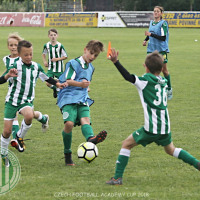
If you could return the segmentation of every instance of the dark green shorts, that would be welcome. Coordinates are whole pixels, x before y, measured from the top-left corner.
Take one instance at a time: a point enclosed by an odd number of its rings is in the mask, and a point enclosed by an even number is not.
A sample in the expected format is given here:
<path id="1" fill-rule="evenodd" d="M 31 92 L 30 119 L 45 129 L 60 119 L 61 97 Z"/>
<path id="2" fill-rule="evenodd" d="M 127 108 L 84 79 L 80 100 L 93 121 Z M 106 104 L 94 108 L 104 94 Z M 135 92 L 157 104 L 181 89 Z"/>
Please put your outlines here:
<path id="1" fill-rule="evenodd" d="M 167 52 L 159 52 L 159 55 L 160 53 L 163 57 L 164 61 L 164 63 L 168 63 L 168 59 Z M 147 52 L 147 54 L 153 53 L 151 52 Z"/>
<path id="2" fill-rule="evenodd" d="M 26 102 L 28 103 L 24 103 L 18 106 L 14 106 L 11 104 L 7 102 L 6 101 L 4 112 L 4 119 L 10 120 L 15 118 L 16 116 L 17 111 L 19 111 L 23 108 L 27 106 L 32 107 L 33 109 L 33 104 Z"/>
<path id="3" fill-rule="evenodd" d="M 90 119 L 90 109 L 89 107 L 85 105 L 74 104 L 71 104 L 63 106 L 61 110 L 62 110 L 63 117 L 64 123 L 67 121 L 72 121 L 74 124 L 74 126 L 78 125 L 82 125 L 80 123 L 80 119 L 84 117 L 89 117 Z"/>
<path id="4" fill-rule="evenodd" d="M 147 145 L 153 142 L 154 142 L 158 145 L 165 146 L 171 143 L 172 142 L 171 133 L 171 132 L 168 134 L 153 134 L 148 132 L 144 130 L 144 127 L 141 128 L 136 131 L 132 133 L 133 137 L 138 145 L 139 144 L 140 144 L 145 147 Z"/>
<path id="5" fill-rule="evenodd" d="M 59 79 L 59 77 L 62 73 L 63 75 L 63 72 L 53 72 L 52 69 L 47 71 L 47 75 L 50 77 Z"/>

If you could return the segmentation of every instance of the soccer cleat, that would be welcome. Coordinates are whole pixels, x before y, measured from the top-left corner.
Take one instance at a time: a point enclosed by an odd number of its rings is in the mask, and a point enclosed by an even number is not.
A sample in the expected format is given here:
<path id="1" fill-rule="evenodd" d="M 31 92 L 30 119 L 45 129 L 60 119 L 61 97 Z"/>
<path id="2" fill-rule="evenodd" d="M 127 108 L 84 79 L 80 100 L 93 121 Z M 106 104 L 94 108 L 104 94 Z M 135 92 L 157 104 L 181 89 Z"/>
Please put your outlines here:
<path id="1" fill-rule="evenodd" d="M 55 89 L 53 89 L 53 97 L 56 98 L 57 98 L 57 90 Z"/>
<path id="2" fill-rule="evenodd" d="M 71 156 L 71 152 L 69 153 L 65 153 L 65 164 L 68 166 L 74 166 L 75 165 L 72 160 Z"/>
<path id="3" fill-rule="evenodd" d="M 12 166 L 12 165 L 8 157 L 4 155 L 1 155 L 3 165 L 6 167 L 8 167 Z"/>
<path id="4" fill-rule="evenodd" d="M 49 117 L 46 113 L 44 116 L 46 116 L 46 120 L 47 118 L 46 123 L 42 124 L 42 132 L 46 132 L 48 130 L 49 124 L 48 126 L 49 121 Z"/>
<path id="5" fill-rule="evenodd" d="M 120 176 L 119 178 L 115 180 L 113 176 L 109 181 L 106 182 L 106 184 L 113 185 L 122 185 L 122 179 Z"/>
<path id="6" fill-rule="evenodd" d="M 95 145 L 99 143 L 104 141 L 107 135 L 107 132 L 104 130 L 102 131 L 97 135 L 93 137 L 90 137 L 87 142 L 91 142 L 95 144 Z"/>
<path id="7" fill-rule="evenodd" d="M 25 150 L 25 146 L 23 138 L 19 138 L 16 134 L 16 138 L 11 140 L 10 145 L 11 143 L 11 146 L 16 148 L 19 152 L 23 152 Z"/>
<path id="8" fill-rule="evenodd" d="M 171 100 L 173 96 L 172 91 L 172 87 L 171 89 L 167 91 L 167 100 Z"/>

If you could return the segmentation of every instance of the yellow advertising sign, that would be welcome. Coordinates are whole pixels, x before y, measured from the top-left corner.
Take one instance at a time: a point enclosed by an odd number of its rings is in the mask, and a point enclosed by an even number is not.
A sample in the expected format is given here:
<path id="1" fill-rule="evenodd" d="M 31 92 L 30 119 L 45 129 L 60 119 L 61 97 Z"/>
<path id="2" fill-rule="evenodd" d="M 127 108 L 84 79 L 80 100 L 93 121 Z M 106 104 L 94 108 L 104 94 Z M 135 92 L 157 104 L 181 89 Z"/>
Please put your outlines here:
<path id="1" fill-rule="evenodd" d="M 163 13 L 162 18 L 163 16 L 163 20 L 166 20 L 168 23 L 169 27 L 200 27 L 200 13 Z"/>
<path id="2" fill-rule="evenodd" d="M 45 16 L 45 27 L 97 27 L 98 18 L 98 14 L 96 13 L 47 13 Z"/>

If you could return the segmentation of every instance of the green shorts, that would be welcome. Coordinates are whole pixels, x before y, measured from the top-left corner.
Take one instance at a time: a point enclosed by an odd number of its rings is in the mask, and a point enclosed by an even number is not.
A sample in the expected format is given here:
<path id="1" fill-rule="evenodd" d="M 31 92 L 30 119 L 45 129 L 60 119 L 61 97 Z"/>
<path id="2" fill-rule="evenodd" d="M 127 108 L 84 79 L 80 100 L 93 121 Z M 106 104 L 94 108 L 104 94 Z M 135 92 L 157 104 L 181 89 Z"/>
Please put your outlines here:
<path id="1" fill-rule="evenodd" d="M 161 54 L 163 56 L 164 60 L 163 64 L 164 63 L 168 63 L 168 61 L 167 52 L 159 52 L 159 54 Z M 147 54 L 153 53 L 151 52 L 147 52 Z"/>
<path id="2" fill-rule="evenodd" d="M 63 75 L 63 72 L 53 72 L 52 69 L 47 71 L 47 75 L 50 77 L 59 79 L 59 77 L 62 73 Z"/>
<path id="3" fill-rule="evenodd" d="M 141 128 L 136 131 L 132 133 L 133 137 L 138 145 L 139 144 L 140 144 L 145 147 L 147 145 L 153 142 L 154 142 L 158 145 L 165 146 L 171 143 L 172 142 L 171 133 L 171 132 L 168 134 L 153 134 L 148 132 L 144 130 L 144 127 Z"/>
<path id="4" fill-rule="evenodd" d="M 64 123 L 67 121 L 72 121 L 74 124 L 74 126 L 79 125 L 81 125 L 80 120 L 80 119 L 84 117 L 89 117 L 90 119 L 90 109 L 89 107 L 85 105 L 74 104 L 71 104 L 63 106 L 61 110 L 62 110 L 63 117 Z"/>
<path id="5" fill-rule="evenodd" d="M 27 107 L 32 107 L 33 109 L 33 104 L 27 102 L 27 103 L 22 104 L 18 106 L 14 106 L 11 104 L 7 102 L 5 103 L 4 116 L 4 120 L 11 120 L 16 118 L 16 114 L 18 110 L 20 114 L 20 110 L 23 110 L 21 109 L 25 107 L 29 106 Z"/>

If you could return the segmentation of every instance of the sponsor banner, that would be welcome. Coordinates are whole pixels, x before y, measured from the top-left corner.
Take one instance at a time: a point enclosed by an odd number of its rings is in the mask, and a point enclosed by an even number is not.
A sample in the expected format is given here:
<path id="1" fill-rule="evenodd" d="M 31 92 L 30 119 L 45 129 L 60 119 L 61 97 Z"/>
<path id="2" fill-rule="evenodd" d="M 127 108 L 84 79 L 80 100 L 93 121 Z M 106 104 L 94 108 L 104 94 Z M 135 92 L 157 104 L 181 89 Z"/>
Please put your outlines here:
<path id="1" fill-rule="evenodd" d="M 21 26 L 28 27 L 44 27 L 44 14 L 42 13 L 0 13 L 0 26 L 16 26 L 23 27 Z"/>
<path id="2" fill-rule="evenodd" d="M 97 13 L 47 13 L 45 16 L 45 27 L 97 27 Z"/>
<path id="3" fill-rule="evenodd" d="M 98 27 L 126 27 L 125 23 L 123 21 L 120 17 L 116 12 L 98 12 Z"/>
<path id="4" fill-rule="evenodd" d="M 200 27 L 200 11 L 199 13 L 189 12 L 179 13 L 173 12 L 175 13 L 163 13 L 163 19 L 167 21 L 169 25 L 169 27 Z"/>
<path id="5" fill-rule="evenodd" d="M 117 13 L 126 25 L 128 27 L 149 27 L 150 21 L 154 19 L 152 11 L 151 13 L 139 12 L 141 13 L 135 12 L 120 12 L 118 13 Z"/>

